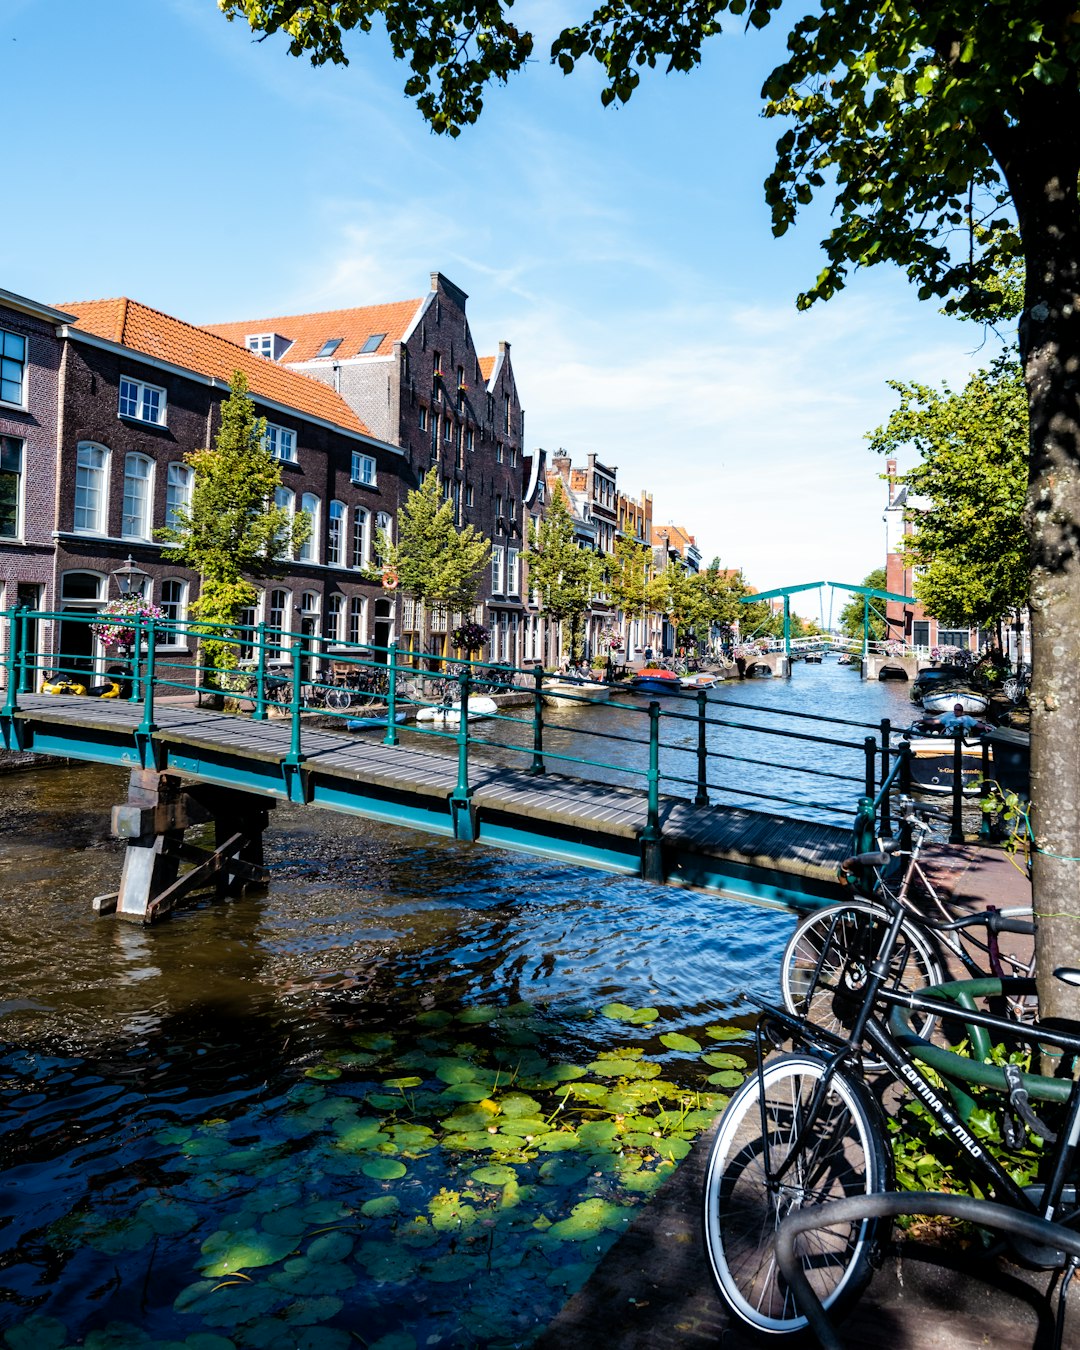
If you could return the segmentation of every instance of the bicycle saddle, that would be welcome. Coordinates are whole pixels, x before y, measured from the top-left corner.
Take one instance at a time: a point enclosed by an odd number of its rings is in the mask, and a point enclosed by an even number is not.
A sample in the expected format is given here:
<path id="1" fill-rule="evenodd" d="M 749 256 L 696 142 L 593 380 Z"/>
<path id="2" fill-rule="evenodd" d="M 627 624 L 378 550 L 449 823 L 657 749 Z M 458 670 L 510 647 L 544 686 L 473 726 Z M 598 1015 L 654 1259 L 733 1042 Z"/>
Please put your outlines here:
<path id="1" fill-rule="evenodd" d="M 1065 983 L 1076 986 L 1080 984 L 1080 969 L 1064 967 L 1060 967 L 1055 969 L 1053 973 L 1055 977 Z"/>

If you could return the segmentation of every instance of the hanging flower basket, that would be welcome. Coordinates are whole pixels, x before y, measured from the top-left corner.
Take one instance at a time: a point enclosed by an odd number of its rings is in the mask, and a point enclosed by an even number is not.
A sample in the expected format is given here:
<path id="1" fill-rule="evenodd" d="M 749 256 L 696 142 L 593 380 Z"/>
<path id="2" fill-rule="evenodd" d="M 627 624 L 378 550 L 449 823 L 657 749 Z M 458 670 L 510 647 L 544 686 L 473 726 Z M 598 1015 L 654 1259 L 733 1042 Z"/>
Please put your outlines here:
<path id="1" fill-rule="evenodd" d="M 481 624 L 470 622 L 462 625 L 451 632 L 450 637 L 451 645 L 458 649 L 473 652 L 481 650 L 488 637 L 488 629 Z"/>
<path id="2" fill-rule="evenodd" d="M 160 607 L 149 603 L 140 597 L 127 597 L 109 603 L 98 613 L 98 620 L 91 625 L 91 629 L 108 653 L 134 644 L 136 631 L 134 625 L 122 621 L 138 618 L 145 620 L 164 618 L 164 612 Z"/>

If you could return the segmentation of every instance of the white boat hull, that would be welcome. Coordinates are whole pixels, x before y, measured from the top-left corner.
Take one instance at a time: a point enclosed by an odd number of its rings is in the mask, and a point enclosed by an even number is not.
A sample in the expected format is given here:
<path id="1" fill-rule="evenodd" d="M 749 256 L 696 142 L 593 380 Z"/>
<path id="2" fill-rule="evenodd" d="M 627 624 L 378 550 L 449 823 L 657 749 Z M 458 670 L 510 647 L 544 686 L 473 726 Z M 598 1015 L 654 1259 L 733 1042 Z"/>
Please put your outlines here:
<path id="1" fill-rule="evenodd" d="M 989 701 L 987 696 L 972 690 L 954 688 L 926 692 L 922 697 L 921 705 L 926 712 L 945 713 L 953 711 L 957 704 L 961 704 L 965 715 L 981 716 L 986 710 Z"/>
<path id="2" fill-rule="evenodd" d="M 459 725 L 461 718 L 461 703 L 421 708 L 416 717 L 417 722 L 431 722 L 444 725 Z M 498 707 L 494 700 L 485 696 L 471 696 L 468 701 L 467 720 L 471 721 L 481 717 L 488 717 L 497 713 Z"/>
<path id="3" fill-rule="evenodd" d="M 582 706 L 584 702 L 594 703 L 608 700 L 611 693 L 611 687 L 602 683 L 590 681 L 551 681 L 543 686 L 543 697 L 546 704 L 555 707 L 569 708 Z"/>

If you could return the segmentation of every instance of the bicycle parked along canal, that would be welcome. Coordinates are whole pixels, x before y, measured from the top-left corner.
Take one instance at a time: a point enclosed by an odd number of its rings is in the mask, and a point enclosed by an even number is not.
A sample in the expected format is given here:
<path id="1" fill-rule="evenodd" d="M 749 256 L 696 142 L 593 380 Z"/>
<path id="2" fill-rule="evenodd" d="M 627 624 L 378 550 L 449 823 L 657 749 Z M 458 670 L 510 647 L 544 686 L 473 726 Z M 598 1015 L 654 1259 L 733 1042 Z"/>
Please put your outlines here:
<path id="1" fill-rule="evenodd" d="M 758 1028 L 758 1070 L 736 1091 L 721 1118 L 706 1170 L 703 1223 L 708 1258 L 719 1292 L 736 1317 L 758 1331 L 777 1335 L 803 1332 L 810 1321 L 822 1344 L 836 1344 L 818 1305 L 837 1317 L 854 1303 L 869 1281 L 882 1232 L 882 1214 L 958 1212 L 984 1227 L 1021 1234 L 1020 1252 L 1029 1263 L 1062 1272 L 1057 1339 L 1061 1345 L 1067 1284 L 1080 1260 L 1079 1210 L 1074 1176 L 1080 1132 L 1080 1083 L 1024 1072 L 1019 1066 L 981 1062 L 931 1044 L 912 1026 L 912 1020 L 961 1019 L 979 1060 L 990 1058 L 989 1031 L 1009 1049 L 1055 1047 L 1069 1061 L 1080 1055 L 1080 1027 L 1017 1022 L 976 1008 L 976 1000 L 1034 995 L 1032 979 L 988 979 L 941 985 L 919 994 L 897 987 L 892 966 L 908 915 L 896 894 L 880 896 L 890 918 L 874 960 L 847 962 L 832 997 L 842 1035 L 779 1008 L 765 1007 Z M 892 1080 L 917 1097 L 990 1202 L 916 1194 L 890 1197 L 894 1175 L 879 1091 L 871 1093 L 865 1077 L 868 1060 L 881 1064 Z M 1034 1135 L 1046 1141 L 1032 1184 L 1021 1187 L 970 1131 L 976 1087 L 1002 1094 L 1002 1137 L 1014 1149 Z M 848 860 L 866 869 L 880 866 L 875 853 Z M 778 1263 L 777 1233 L 786 1222 L 780 1250 L 790 1274 L 785 1278 Z M 767 1053 L 790 1041 L 794 1049 L 770 1060 Z M 1060 976 L 1080 984 L 1080 971 L 1061 971 Z M 923 1065 L 931 1065 L 944 1086 L 929 1078 Z M 1042 1120 L 1029 1101 L 1041 1101 Z"/>

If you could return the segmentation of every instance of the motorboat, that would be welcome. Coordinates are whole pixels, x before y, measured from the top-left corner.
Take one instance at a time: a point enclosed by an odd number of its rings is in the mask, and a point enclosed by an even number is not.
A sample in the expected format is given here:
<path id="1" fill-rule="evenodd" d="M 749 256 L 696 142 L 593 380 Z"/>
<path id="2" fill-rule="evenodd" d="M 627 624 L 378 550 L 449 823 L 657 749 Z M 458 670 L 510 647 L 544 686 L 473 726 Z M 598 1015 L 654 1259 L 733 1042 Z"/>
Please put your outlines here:
<path id="1" fill-rule="evenodd" d="M 989 702 L 988 696 L 967 686 L 947 685 L 930 691 L 923 695 L 922 706 L 925 711 L 938 714 L 954 712 L 959 705 L 964 714 L 978 717 L 985 713 Z"/>
<path id="2" fill-rule="evenodd" d="M 911 750 L 911 781 L 913 792 L 935 795 L 952 795 L 954 790 L 957 731 L 961 732 L 960 738 L 962 793 L 966 796 L 978 795 L 983 766 L 983 735 L 992 731 L 990 726 L 967 714 L 958 723 L 958 719 L 932 715 L 920 719 L 902 733 Z"/>
<path id="3" fill-rule="evenodd" d="M 970 690 L 970 679 L 966 671 L 956 666 L 946 664 L 929 667 L 918 671 L 911 685 L 909 695 L 912 702 L 924 706 L 926 697 L 947 689 Z"/>
<path id="4" fill-rule="evenodd" d="M 444 725 L 459 725 L 462 713 L 460 700 L 421 708 L 415 717 L 418 722 L 432 722 Z M 467 709 L 467 720 L 472 721 L 478 718 L 495 715 L 498 711 L 498 706 L 492 698 L 481 695 L 471 695 L 468 700 Z"/>
<path id="5" fill-rule="evenodd" d="M 367 717 L 353 718 L 347 719 L 346 728 L 351 731 L 364 731 L 378 729 L 385 729 L 389 726 L 390 720 L 388 714 Z M 407 714 L 403 712 L 398 712 L 394 719 L 395 724 L 401 724 L 406 720 Z"/>
<path id="6" fill-rule="evenodd" d="M 634 691 L 640 693 L 670 695 L 680 693 L 683 687 L 679 676 L 674 672 L 661 667 L 642 667 L 630 680 L 629 685 Z"/>
<path id="7" fill-rule="evenodd" d="M 569 708 L 589 703 L 608 701 L 613 688 L 604 682 L 567 675 L 544 681 L 542 689 L 544 702 L 555 707 Z"/>
<path id="8" fill-rule="evenodd" d="M 823 658 L 821 651 L 807 651 L 804 656 L 804 662 L 807 664 L 822 664 Z"/>
<path id="9" fill-rule="evenodd" d="M 718 676 L 710 672 L 698 672 L 680 678 L 680 685 L 684 690 L 695 691 L 710 689 L 718 683 Z"/>

